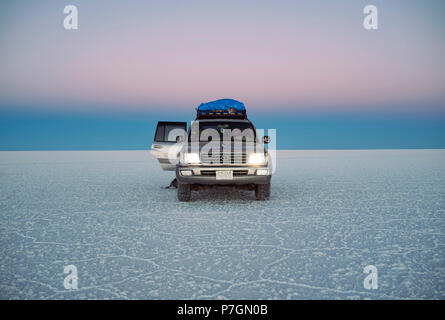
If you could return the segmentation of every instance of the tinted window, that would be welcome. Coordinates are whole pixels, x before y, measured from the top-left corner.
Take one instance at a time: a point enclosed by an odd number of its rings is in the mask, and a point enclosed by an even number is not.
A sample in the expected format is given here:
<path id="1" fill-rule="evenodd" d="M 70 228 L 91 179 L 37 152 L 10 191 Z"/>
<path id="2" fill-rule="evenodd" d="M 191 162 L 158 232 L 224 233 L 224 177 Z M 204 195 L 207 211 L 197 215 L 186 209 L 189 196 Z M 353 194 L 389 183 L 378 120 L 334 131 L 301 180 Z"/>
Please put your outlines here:
<path id="1" fill-rule="evenodd" d="M 255 132 L 253 127 L 250 122 L 242 121 L 195 121 L 192 126 L 189 135 L 189 141 L 194 141 L 198 140 L 198 136 L 200 141 L 211 141 L 219 136 L 219 141 L 226 140 L 233 140 L 239 139 L 243 141 L 254 141 L 255 137 Z"/>
<path id="2" fill-rule="evenodd" d="M 164 122 L 159 122 L 157 128 L 155 136 L 155 141 L 158 142 L 176 142 L 176 138 L 179 136 L 185 137 L 186 123 Z"/>

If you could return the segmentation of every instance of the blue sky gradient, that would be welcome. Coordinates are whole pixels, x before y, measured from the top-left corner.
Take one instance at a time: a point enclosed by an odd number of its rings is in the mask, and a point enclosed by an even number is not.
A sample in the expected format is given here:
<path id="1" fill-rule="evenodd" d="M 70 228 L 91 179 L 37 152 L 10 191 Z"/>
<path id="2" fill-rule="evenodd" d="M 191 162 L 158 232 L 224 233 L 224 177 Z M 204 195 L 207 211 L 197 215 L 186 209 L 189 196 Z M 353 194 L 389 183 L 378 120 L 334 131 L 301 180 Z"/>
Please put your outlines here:
<path id="1" fill-rule="evenodd" d="M 56 0 L 7 0 L 0 3 L 0 150 L 67 150 L 146 149 L 150 146 L 157 120 L 191 121 L 194 117 L 194 109 L 201 103 L 223 98 L 232 98 L 244 102 L 249 116 L 259 129 L 277 129 L 277 146 L 282 149 L 445 148 L 445 21 L 443 17 L 445 0 L 356 0 L 204 1 L 74 0 L 69 2 L 79 9 L 79 30 L 63 29 L 63 8 L 67 4 Z M 378 7 L 380 29 L 371 31 L 363 29 L 363 8 L 370 3 Z"/>
<path id="2" fill-rule="evenodd" d="M 277 129 L 277 149 L 386 149 L 409 148 L 445 148 L 445 117 L 421 116 L 417 115 L 345 113 L 318 114 L 314 113 L 290 113 L 286 115 L 263 112 L 256 113 L 250 111 L 249 116 L 258 129 Z M 108 113 L 75 112 L 69 113 L 52 111 L 48 112 L 34 111 L 3 113 L 0 118 L 0 150 L 141 150 L 150 148 L 158 120 L 190 121 L 195 117 L 191 107 L 191 112 L 146 112 Z"/>

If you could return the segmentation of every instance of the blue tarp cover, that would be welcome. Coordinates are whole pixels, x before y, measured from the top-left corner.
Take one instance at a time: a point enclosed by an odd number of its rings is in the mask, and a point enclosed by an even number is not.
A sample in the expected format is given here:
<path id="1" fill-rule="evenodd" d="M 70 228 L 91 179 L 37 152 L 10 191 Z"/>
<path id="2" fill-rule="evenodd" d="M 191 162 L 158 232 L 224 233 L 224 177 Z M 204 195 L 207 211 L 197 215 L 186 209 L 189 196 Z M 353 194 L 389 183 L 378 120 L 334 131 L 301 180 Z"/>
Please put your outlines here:
<path id="1" fill-rule="evenodd" d="M 245 107 L 243 103 L 232 99 L 220 99 L 214 101 L 205 103 L 201 103 L 197 108 L 198 112 L 201 111 L 223 110 L 227 110 L 230 108 L 234 108 L 238 111 L 245 111 Z"/>

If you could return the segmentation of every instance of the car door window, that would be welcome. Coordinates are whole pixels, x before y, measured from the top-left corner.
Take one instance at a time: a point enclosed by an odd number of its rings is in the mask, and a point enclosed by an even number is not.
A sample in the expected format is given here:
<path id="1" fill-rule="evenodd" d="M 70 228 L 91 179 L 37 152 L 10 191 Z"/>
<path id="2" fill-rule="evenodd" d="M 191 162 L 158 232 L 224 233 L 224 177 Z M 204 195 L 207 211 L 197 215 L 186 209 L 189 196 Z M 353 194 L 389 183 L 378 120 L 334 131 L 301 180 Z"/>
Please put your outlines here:
<path id="1" fill-rule="evenodd" d="M 157 128 L 155 136 L 155 142 L 168 142 L 175 143 L 178 136 L 185 137 L 186 133 L 186 123 L 178 122 L 159 122 Z"/>

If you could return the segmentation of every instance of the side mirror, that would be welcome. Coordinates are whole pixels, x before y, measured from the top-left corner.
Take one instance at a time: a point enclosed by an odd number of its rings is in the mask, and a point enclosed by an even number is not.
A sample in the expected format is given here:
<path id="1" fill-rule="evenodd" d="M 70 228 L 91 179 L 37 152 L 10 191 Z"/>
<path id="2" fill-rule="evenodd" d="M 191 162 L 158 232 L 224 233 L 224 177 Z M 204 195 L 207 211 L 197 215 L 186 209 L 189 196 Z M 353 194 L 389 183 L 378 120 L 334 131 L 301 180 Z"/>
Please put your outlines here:
<path id="1" fill-rule="evenodd" d="M 263 135 L 263 143 L 266 144 L 270 143 L 271 140 L 269 136 L 265 135 L 264 137 Z"/>
<path id="2" fill-rule="evenodd" d="M 176 142 L 179 143 L 183 142 L 184 141 L 184 137 L 182 136 L 177 136 L 176 138 Z"/>

